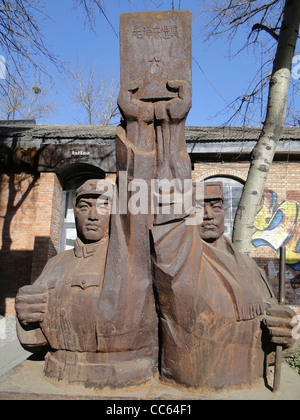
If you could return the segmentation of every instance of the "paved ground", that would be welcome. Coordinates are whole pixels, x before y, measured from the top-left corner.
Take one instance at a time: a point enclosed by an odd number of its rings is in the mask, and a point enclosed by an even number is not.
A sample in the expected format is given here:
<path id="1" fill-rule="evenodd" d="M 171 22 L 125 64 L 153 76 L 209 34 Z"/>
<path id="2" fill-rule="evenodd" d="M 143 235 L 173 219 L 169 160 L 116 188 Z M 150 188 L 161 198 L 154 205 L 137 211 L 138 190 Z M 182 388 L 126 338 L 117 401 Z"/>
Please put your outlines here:
<path id="1" fill-rule="evenodd" d="M 0 318 L 0 327 L 1 325 L 0 334 L 0 377 L 25 360 L 32 354 L 25 351 L 19 343 L 16 332 L 16 323 L 14 317 Z"/>
<path id="2" fill-rule="evenodd" d="M 44 361 L 29 360 L 18 363 L 21 357 L 29 356 L 25 354 L 21 355 L 16 345 L 14 352 L 11 351 L 14 346 L 9 346 L 7 349 L 12 357 L 15 353 L 19 358 L 10 363 L 10 367 L 14 364 L 16 366 L 0 376 L 0 400 L 41 400 L 62 399 L 70 400 L 74 399 L 78 400 L 82 399 L 113 400 L 300 400 L 300 375 L 291 369 L 287 364 L 283 363 L 282 367 L 281 384 L 280 392 L 277 394 L 272 393 L 271 386 L 268 388 L 264 386 L 257 390 L 249 390 L 211 395 L 204 395 L 168 385 L 159 383 L 156 378 L 146 384 L 139 387 L 133 387 L 123 390 L 95 390 L 54 381 L 44 377 L 43 373 Z M 270 373 L 269 381 L 272 385 L 272 373 Z M 0 352 L 0 356 L 4 353 Z"/>
<path id="3" fill-rule="evenodd" d="M 25 351 L 20 345 L 18 340 L 14 340 L 16 341 L 11 342 L 4 346 L 0 347 L 0 377 L 22 362 L 26 360 L 32 354 Z"/>
<path id="4" fill-rule="evenodd" d="M 5 340 L 0 340 L 0 400 L 16 400 L 21 399 L 25 400 L 66 399 L 129 400 L 300 400 L 300 375 L 291 369 L 287 364 L 283 363 L 282 368 L 280 393 L 276 394 L 272 393 L 272 380 L 273 374 L 270 370 L 268 379 L 269 387 L 263 386 L 257 390 L 248 390 L 210 395 L 205 395 L 164 384 L 159 383 L 156 377 L 147 384 L 137 387 L 133 387 L 123 390 L 99 390 L 87 389 L 83 387 L 60 383 L 45 378 L 43 374 L 44 361 L 34 359 L 31 354 L 23 349 L 16 338 L 14 322 L 12 321 Z"/>

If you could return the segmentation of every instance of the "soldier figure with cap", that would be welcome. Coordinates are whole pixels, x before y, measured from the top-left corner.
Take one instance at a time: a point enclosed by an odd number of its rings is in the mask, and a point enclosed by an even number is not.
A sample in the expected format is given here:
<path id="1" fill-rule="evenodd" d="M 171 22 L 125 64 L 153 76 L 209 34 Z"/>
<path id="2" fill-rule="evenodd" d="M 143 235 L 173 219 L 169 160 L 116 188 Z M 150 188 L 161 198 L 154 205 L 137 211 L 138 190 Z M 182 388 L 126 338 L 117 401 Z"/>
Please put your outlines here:
<path id="1" fill-rule="evenodd" d="M 24 347 L 32 352 L 39 351 L 42 347 L 48 350 L 45 360 L 45 375 L 72 383 L 81 383 L 85 385 L 99 388 L 107 386 L 118 387 L 134 384 L 148 380 L 156 368 L 157 350 L 155 343 L 157 338 L 157 323 L 154 303 L 152 307 L 152 285 L 150 288 L 151 296 L 147 297 L 148 291 L 144 283 L 142 292 L 131 282 L 127 272 L 127 264 L 128 256 L 124 242 L 124 236 L 117 216 L 110 214 L 112 195 L 103 188 L 104 183 L 96 179 L 87 181 L 77 189 L 74 204 L 74 210 L 77 232 L 74 249 L 65 251 L 50 259 L 38 279 L 30 286 L 25 286 L 20 289 L 16 298 L 16 310 L 18 321 L 17 329 L 19 340 Z M 129 299 L 142 300 L 136 309 L 127 304 Z"/>
<path id="2" fill-rule="evenodd" d="M 294 312 L 287 307 L 281 308 L 276 301 L 268 285 L 254 260 L 239 252 L 230 241 L 224 237 L 224 213 L 222 184 L 211 183 L 206 185 L 203 205 L 204 216 L 202 224 L 190 223 L 193 216 L 188 213 L 180 215 L 175 212 L 176 205 L 175 196 L 170 206 L 170 215 L 156 215 L 151 231 L 153 247 L 154 278 L 160 321 L 161 350 L 160 370 L 163 379 L 194 388 L 204 392 L 214 392 L 230 388 L 240 389 L 263 385 L 270 343 L 280 344 L 289 348 L 293 343 L 292 333 Z M 181 134 L 172 138 L 172 149 L 168 143 L 168 136 L 163 137 L 162 155 L 157 161 L 157 174 L 164 170 L 164 162 L 168 162 L 168 167 L 173 169 L 173 173 L 169 176 L 163 172 L 165 177 L 183 181 L 191 177 L 191 164 L 188 156 L 182 152 L 179 166 L 179 157 L 173 150 L 186 148 L 184 130 Z M 188 114 L 189 102 L 185 95 L 190 96 L 190 91 L 181 91 L 180 97 L 183 117 Z M 163 127 L 172 125 L 172 112 L 161 112 L 161 122 Z M 184 124 L 184 120 L 176 123 L 177 134 L 179 123 Z M 193 214 L 199 219 L 199 210 Z"/>
<path id="3" fill-rule="evenodd" d="M 206 242 L 235 259 L 240 259 L 245 261 L 243 265 L 247 267 L 247 261 L 254 261 L 245 255 L 240 253 L 233 244 L 224 234 L 224 218 L 225 214 L 224 207 L 224 199 L 223 186 L 222 182 L 205 182 L 204 187 L 203 220 L 198 227 L 201 238 Z M 265 276 L 265 272 L 260 268 L 254 271 L 253 275 L 257 277 L 256 282 L 261 283 L 264 289 L 268 289 L 271 297 L 263 302 L 266 309 L 266 315 L 263 321 L 267 328 L 266 328 L 271 343 L 283 345 L 285 348 L 289 348 L 294 342 L 291 331 L 293 327 L 291 320 L 295 314 L 288 306 L 279 306 Z M 269 351 L 274 350 L 274 346 L 269 345 Z M 265 296 L 264 292 L 261 296 Z M 265 342 L 265 350 L 267 346 Z M 243 270 L 241 266 L 242 275 Z"/>

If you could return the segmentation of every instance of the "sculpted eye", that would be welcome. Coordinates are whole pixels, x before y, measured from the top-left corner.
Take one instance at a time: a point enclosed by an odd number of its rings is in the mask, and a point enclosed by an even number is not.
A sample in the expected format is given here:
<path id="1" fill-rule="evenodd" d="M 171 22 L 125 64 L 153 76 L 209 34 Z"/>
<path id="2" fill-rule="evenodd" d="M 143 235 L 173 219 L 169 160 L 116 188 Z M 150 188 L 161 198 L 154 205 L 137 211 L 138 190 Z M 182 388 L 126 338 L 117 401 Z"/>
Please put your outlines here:
<path id="1" fill-rule="evenodd" d="M 100 207 L 108 207 L 109 203 L 107 200 L 106 201 L 102 201 L 97 203 L 97 206 Z"/>
<path id="2" fill-rule="evenodd" d="M 97 208 L 100 212 L 101 209 L 108 209 L 110 206 L 110 202 L 107 198 L 106 200 L 102 200 L 98 199 L 97 202 Z"/>
<path id="3" fill-rule="evenodd" d="M 222 211 L 223 208 L 221 204 L 214 204 L 213 207 L 214 210 L 217 211 Z"/>
<path id="4" fill-rule="evenodd" d="M 81 210 L 87 210 L 89 206 L 85 203 L 80 203 L 82 204 L 79 204 L 78 208 Z"/>

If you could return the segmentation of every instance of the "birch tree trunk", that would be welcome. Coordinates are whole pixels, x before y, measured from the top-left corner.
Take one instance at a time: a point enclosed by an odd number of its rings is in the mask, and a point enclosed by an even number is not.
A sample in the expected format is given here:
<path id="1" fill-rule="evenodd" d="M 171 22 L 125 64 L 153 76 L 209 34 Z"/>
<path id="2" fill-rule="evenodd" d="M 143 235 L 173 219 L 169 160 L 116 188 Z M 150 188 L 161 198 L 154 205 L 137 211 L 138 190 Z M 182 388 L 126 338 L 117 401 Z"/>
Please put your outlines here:
<path id="1" fill-rule="evenodd" d="M 286 0 L 282 25 L 281 27 L 276 55 L 273 65 L 273 70 L 270 82 L 266 121 L 265 122 L 259 139 L 252 153 L 249 172 L 234 223 L 233 242 L 241 252 L 250 255 L 252 246 L 251 240 L 258 208 L 265 186 L 270 167 L 272 163 L 278 142 L 280 140 L 284 127 L 287 109 L 287 101 L 291 72 L 292 60 L 294 56 L 298 36 L 300 20 L 300 0 Z"/>

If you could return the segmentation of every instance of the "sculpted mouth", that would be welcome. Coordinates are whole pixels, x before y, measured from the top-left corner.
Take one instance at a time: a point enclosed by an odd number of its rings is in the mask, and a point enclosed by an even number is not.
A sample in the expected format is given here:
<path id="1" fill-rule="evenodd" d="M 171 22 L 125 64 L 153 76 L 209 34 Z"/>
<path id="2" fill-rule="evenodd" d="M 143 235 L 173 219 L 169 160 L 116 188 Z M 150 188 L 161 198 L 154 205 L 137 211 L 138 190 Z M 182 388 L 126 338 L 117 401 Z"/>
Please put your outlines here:
<path id="1" fill-rule="evenodd" d="M 97 231 L 98 230 L 98 226 L 92 225 L 88 225 L 86 226 L 87 230 Z"/>
<path id="2" fill-rule="evenodd" d="M 203 223 L 202 228 L 206 229 L 211 230 L 216 228 L 216 226 L 212 224 L 204 224 Z"/>

